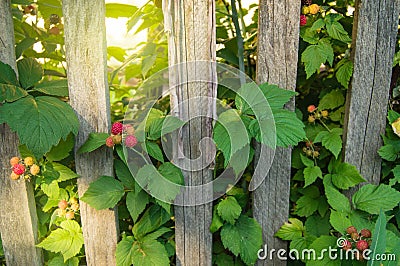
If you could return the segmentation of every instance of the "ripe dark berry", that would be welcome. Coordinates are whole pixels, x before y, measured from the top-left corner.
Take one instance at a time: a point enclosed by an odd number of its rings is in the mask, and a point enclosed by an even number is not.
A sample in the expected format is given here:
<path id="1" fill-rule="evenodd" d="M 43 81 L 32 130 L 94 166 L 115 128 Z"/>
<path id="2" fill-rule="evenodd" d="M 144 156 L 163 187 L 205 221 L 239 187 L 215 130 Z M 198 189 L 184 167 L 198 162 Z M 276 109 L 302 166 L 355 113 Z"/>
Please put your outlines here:
<path id="1" fill-rule="evenodd" d="M 347 228 L 346 231 L 348 234 L 357 233 L 358 233 L 356 228 L 353 226 L 351 226 Z"/>
<path id="2" fill-rule="evenodd" d="M 111 133 L 114 135 L 117 135 L 122 133 L 123 129 L 123 124 L 119 122 L 117 122 L 113 124 L 111 129 Z"/>
<path id="3" fill-rule="evenodd" d="M 368 242 L 364 240 L 360 240 L 356 242 L 356 247 L 359 251 L 363 251 L 369 247 Z"/>
<path id="4" fill-rule="evenodd" d="M 60 17 L 56 14 L 51 14 L 50 19 L 50 23 L 52 24 L 56 24 L 60 22 Z"/>
<path id="5" fill-rule="evenodd" d="M 312 0 L 302 0 L 302 4 L 305 5 L 311 5 L 312 4 Z"/>

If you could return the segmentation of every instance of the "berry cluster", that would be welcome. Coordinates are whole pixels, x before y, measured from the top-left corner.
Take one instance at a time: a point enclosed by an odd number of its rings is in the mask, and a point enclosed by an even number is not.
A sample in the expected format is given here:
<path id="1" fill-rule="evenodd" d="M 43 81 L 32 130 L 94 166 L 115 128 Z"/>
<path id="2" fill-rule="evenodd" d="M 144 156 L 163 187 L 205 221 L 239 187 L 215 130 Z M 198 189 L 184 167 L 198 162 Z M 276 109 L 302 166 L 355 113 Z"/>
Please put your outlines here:
<path id="1" fill-rule="evenodd" d="M 351 250 L 355 247 L 359 252 L 356 254 L 360 255 L 359 251 L 360 252 L 364 251 L 364 250 L 368 249 L 372 241 L 371 238 L 371 234 L 370 230 L 366 229 L 362 229 L 359 233 L 356 228 L 353 226 L 351 226 L 346 229 L 346 239 L 343 245 L 342 246 L 343 250 Z M 361 256 L 357 256 L 357 260 L 361 260 L 364 258 Z"/>
<path id="2" fill-rule="evenodd" d="M 40 167 L 36 164 L 35 163 L 33 158 L 31 157 L 27 157 L 23 160 L 18 157 L 13 157 L 10 159 L 10 163 L 12 168 L 12 172 L 10 176 L 11 180 L 17 180 L 21 178 L 28 180 L 29 180 L 31 176 L 35 176 L 39 174 L 40 170 Z"/>
<path id="3" fill-rule="evenodd" d="M 46 19 L 45 22 L 45 27 L 50 35 L 59 35 L 63 29 L 63 25 L 61 21 L 61 18 L 56 14 L 51 14 L 50 18 Z"/>
<path id="4" fill-rule="evenodd" d="M 303 147 L 303 151 L 306 155 L 308 157 L 314 158 L 318 158 L 320 154 L 319 150 L 322 148 L 315 145 L 314 145 L 312 141 L 308 141 L 305 143 L 305 147 Z"/>
<path id="5" fill-rule="evenodd" d="M 329 112 L 326 110 L 319 111 L 317 107 L 314 105 L 309 105 L 307 108 L 307 110 L 309 114 L 308 121 L 309 123 L 313 123 L 317 120 L 323 121 L 321 120 L 323 119 L 327 119 L 329 115 Z"/>
<path id="6" fill-rule="evenodd" d="M 58 209 L 56 210 L 57 214 L 59 217 L 63 217 L 69 220 L 74 219 L 75 217 L 75 213 L 79 211 L 79 207 L 80 207 L 77 199 L 73 197 L 71 198 L 70 198 L 69 202 L 65 200 L 60 200 L 58 204 Z"/>
<path id="7" fill-rule="evenodd" d="M 316 15 L 320 10 L 320 6 L 316 4 L 312 4 L 312 0 L 306 0 L 302 1 L 302 13 L 300 16 L 300 26 L 303 26 L 307 24 L 307 15 Z"/>
<path id="8" fill-rule="evenodd" d="M 123 125 L 122 123 L 118 122 L 117 122 L 112 125 L 111 131 L 111 135 L 106 139 L 106 146 L 111 147 L 112 147 L 117 144 L 121 144 L 122 142 L 122 136 L 124 132 L 124 136 L 125 134 L 124 145 L 127 147 L 134 147 L 137 143 L 137 139 L 135 135 L 135 130 L 132 125 L 126 124 L 128 125 Z"/>
<path id="9" fill-rule="evenodd" d="M 28 5 L 23 7 L 23 11 L 22 11 L 24 15 L 35 15 L 37 14 L 37 10 L 35 6 L 31 4 L 32 5 Z"/>

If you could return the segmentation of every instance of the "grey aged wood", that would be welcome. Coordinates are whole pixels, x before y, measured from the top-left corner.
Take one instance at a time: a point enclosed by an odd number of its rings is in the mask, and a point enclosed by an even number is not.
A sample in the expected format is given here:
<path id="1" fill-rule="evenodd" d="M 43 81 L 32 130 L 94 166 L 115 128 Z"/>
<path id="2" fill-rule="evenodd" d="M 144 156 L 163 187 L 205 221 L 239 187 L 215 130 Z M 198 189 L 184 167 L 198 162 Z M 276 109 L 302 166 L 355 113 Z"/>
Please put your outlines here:
<path id="1" fill-rule="evenodd" d="M 398 24 L 400 5 L 400 0 L 380 0 L 378 1 L 357 1 L 355 20 L 353 27 L 353 47 L 354 71 L 351 86 L 348 91 L 346 106 L 346 113 L 343 140 L 344 138 L 344 161 L 355 165 L 365 179 L 369 182 L 378 184 L 380 180 L 381 160 L 377 152 L 382 145 L 381 136 L 385 129 L 386 117 L 393 60 Z M 354 189 L 347 193 L 352 194 Z"/>
<path id="2" fill-rule="evenodd" d="M 76 139 L 76 150 L 84 143 L 91 132 L 108 132 L 110 127 L 109 93 L 106 70 L 105 10 L 105 3 L 101 0 L 88 1 L 76 0 L 64 0 L 62 4 L 65 23 L 65 40 L 67 69 L 70 103 L 78 115 L 80 125 L 80 129 Z M 95 266 L 103 265 L 107 266 L 116 264 L 115 253 L 118 236 L 118 230 L 117 215 L 115 210 L 104 210 L 98 211 L 81 201 L 81 216 L 87 264 Z M 76 154 L 76 170 L 79 175 L 78 182 L 78 192 L 81 197 L 90 183 L 102 175 L 113 176 L 113 165 L 112 150 L 107 147 L 87 154 Z"/>
<path id="3" fill-rule="evenodd" d="M 172 1 L 164 1 L 164 13 L 166 30 L 169 34 L 169 66 L 184 62 L 198 60 L 216 60 L 215 48 L 216 44 L 215 35 L 215 8 L 213 0 L 192 0 Z M 212 243 L 212 236 L 209 229 L 212 217 L 212 203 L 189 207 L 175 207 L 176 249 L 177 265 L 211 265 Z M 205 102 L 189 99 L 198 96 L 216 97 L 216 88 L 214 84 L 196 83 L 180 85 L 173 92 L 171 98 L 171 106 L 176 108 L 175 115 L 185 120 L 192 114 L 205 115 L 214 113 L 214 104 L 210 102 Z M 212 119 L 203 117 L 191 120 L 188 125 L 183 127 L 182 133 L 178 138 L 177 144 L 182 142 L 183 154 L 192 159 L 198 158 L 200 154 L 198 149 L 201 138 L 212 136 Z M 206 67 L 189 65 L 179 73 L 170 73 L 170 85 L 179 83 L 192 78 L 208 76 L 214 81 L 215 73 Z M 208 167 L 199 171 L 182 171 L 187 185 L 198 185 L 212 180 L 212 171 Z M 188 197 L 205 197 L 207 191 L 203 191 L 201 195 L 183 195 L 184 199 Z"/>
<path id="4" fill-rule="evenodd" d="M 299 20 L 300 0 L 284 0 L 280 1 L 268 0 L 260 0 L 259 7 L 258 51 L 257 70 L 256 78 L 258 83 L 268 82 L 290 90 L 295 90 L 296 84 L 298 52 L 299 28 Z M 277 148 L 275 154 L 272 165 L 266 178 L 260 186 L 254 193 L 254 216 L 261 225 L 263 230 L 263 239 L 269 250 L 274 249 L 287 248 L 287 243 L 275 238 L 274 235 L 283 223 L 288 220 L 289 210 L 290 179 L 291 163 L 291 148 Z M 272 260 L 266 260 L 258 261 L 256 265 L 282 265 L 287 264 L 283 261 L 279 260 L 276 257 Z M 270 154 L 264 158 L 259 158 L 257 151 L 256 158 L 263 165 L 269 165 L 261 161 L 270 160 Z M 294 110 L 294 99 L 286 107 L 291 110 Z"/>
<path id="5" fill-rule="evenodd" d="M 38 238 L 36 209 L 32 184 L 24 181 L 14 181 L 10 179 L 11 169 L 9 163 L 9 159 L 14 156 L 19 156 L 18 149 L 18 138 L 16 134 L 12 132 L 7 125 L 3 124 L 0 127 L 0 161 L 1 165 L 0 174 L 0 231 L 7 265 L 11 266 L 30 265 L 42 265 L 42 254 L 39 248 L 34 247 L 37 243 Z M 16 64 L 14 44 L 14 31 L 10 4 L 10 0 L 0 0 L 0 29 L 0 61 L 10 65 L 16 71 Z"/>

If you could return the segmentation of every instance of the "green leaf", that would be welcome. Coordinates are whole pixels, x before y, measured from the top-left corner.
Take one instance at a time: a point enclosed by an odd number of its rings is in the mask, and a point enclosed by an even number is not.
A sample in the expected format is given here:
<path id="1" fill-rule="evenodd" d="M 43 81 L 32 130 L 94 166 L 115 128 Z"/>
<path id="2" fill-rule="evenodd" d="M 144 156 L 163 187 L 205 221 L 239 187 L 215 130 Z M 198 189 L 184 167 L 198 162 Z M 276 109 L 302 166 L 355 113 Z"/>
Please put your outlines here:
<path id="1" fill-rule="evenodd" d="M 311 215 L 316 211 L 318 210 L 319 203 L 317 199 L 318 199 L 318 197 L 314 197 L 311 195 L 306 194 L 302 196 L 297 200 L 296 205 L 295 213 L 300 216 L 303 217 L 307 217 Z"/>
<path id="2" fill-rule="evenodd" d="M 131 190 L 135 189 L 135 180 L 127 165 L 120 160 L 116 160 L 118 159 L 114 160 L 114 167 L 116 174 L 117 178 L 121 181 L 124 186 Z"/>
<path id="3" fill-rule="evenodd" d="M 157 205 L 153 205 L 149 208 L 148 208 L 140 219 L 133 227 L 132 231 L 136 239 L 141 239 L 147 234 L 152 232 L 157 229 L 168 221 L 170 220 L 170 216 L 167 211 L 164 210 L 161 206 Z"/>
<path id="4" fill-rule="evenodd" d="M 322 172 L 319 166 L 311 166 L 304 168 L 303 172 L 305 180 L 305 184 L 304 187 L 306 187 L 315 182 L 318 177 L 322 178 Z"/>
<path id="5" fill-rule="evenodd" d="M 49 236 L 46 238 L 39 244 L 37 246 L 45 249 L 52 252 L 56 253 L 61 252 L 64 258 L 64 262 L 78 254 L 83 245 L 84 242 L 81 228 L 77 222 L 72 220 L 68 220 L 61 222 L 60 227 L 62 227 L 51 232 Z"/>
<path id="6" fill-rule="evenodd" d="M 164 120 L 162 125 L 161 136 L 163 136 L 176 130 L 182 127 L 185 123 L 185 122 L 174 116 L 168 115 L 167 115 Z"/>
<path id="7" fill-rule="evenodd" d="M 148 129 L 148 139 L 152 140 L 156 140 L 160 138 L 160 137 L 172 132 L 184 125 L 185 123 L 179 119 L 173 116 L 169 115 L 168 116 L 151 119 L 149 117 L 147 121 Z"/>
<path id="8" fill-rule="evenodd" d="M 350 43 L 352 39 L 349 36 L 347 32 L 343 27 L 341 23 L 335 20 L 330 20 L 328 15 L 325 19 L 326 27 L 328 35 L 334 39 L 347 43 Z"/>
<path id="9" fill-rule="evenodd" d="M 59 163 L 53 163 L 53 169 L 58 172 L 59 172 L 59 176 L 57 180 L 59 182 L 70 180 L 78 177 L 78 175 L 69 168 Z"/>
<path id="10" fill-rule="evenodd" d="M 334 167 L 332 174 L 332 182 L 337 188 L 342 189 L 349 189 L 349 188 L 366 181 L 360 174 L 355 166 L 347 163 L 340 163 Z"/>
<path id="11" fill-rule="evenodd" d="M 34 87 L 34 90 L 48 95 L 64 97 L 69 96 L 67 79 L 61 79 L 57 80 L 43 81 Z"/>
<path id="12" fill-rule="evenodd" d="M 337 69 L 335 75 L 340 84 L 346 88 L 348 88 L 349 82 L 352 76 L 353 72 L 353 64 L 351 60 L 344 58 L 346 59 L 343 59 L 338 63 L 336 67 Z"/>
<path id="13" fill-rule="evenodd" d="M 134 223 L 136 223 L 137 220 L 140 214 L 145 210 L 146 206 L 149 202 L 149 198 L 147 193 L 145 191 L 141 190 L 138 192 L 131 192 L 127 193 L 126 202 L 127 207 L 130 214 Z"/>
<path id="14" fill-rule="evenodd" d="M 395 161 L 398 157 L 398 149 L 394 146 L 390 144 L 387 144 L 383 146 L 378 150 L 378 154 L 382 157 L 382 159 L 389 161 Z"/>
<path id="15" fill-rule="evenodd" d="M 59 190 L 58 182 L 57 181 L 53 181 L 49 184 L 45 183 L 41 184 L 41 190 L 51 199 L 57 199 L 59 198 L 59 194 L 60 188 Z"/>
<path id="16" fill-rule="evenodd" d="M 107 3 L 106 6 L 106 17 L 113 18 L 125 17 L 129 17 L 133 15 L 138 9 L 136 6 L 126 4 L 112 3 Z"/>
<path id="17" fill-rule="evenodd" d="M 210 227 L 210 232 L 213 233 L 217 232 L 223 225 L 224 224 L 221 218 L 218 214 L 217 208 L 214 207 L 213 209 L 213 213 L 212 220 Z"/>
<path id="18" fill-rule="evenodd" d="M 35 38 L 27 37 L 23 39 L 17 44 L 16 43 L 15 49 L 16 57 L 17 59 L 21 57 L 22 53 L 29 48 L 31 48 L 37 41 Z"/>
<path id="19" fill-rule="evenodd" d="M 34 85 L 43 78 L 43 69 L 42 67 L 35 59 L 31 58 L 23 58 L 17 62 L 17 66 L 19 75 L 19 80 L 22 87 L 26 89 L 33 86 Z"/>
<path id="20" fill-rule="evenodd" d="M 79 260 L 77 257 L 73 257 L 69 259 L 65 262 L 62 256 L 56 256 L 58 257 L 53 257 L 52 259 L 48 261 L 48 266 L 79 266 Z"/>
<path id="21" fill-rule="evenodd" d="M 320 18 L 314 22 L 311 28 L 312 31 L 315 31 L 324 27 L 325 25 L 325 21 L 321 18 Z"/>
<path id="22" fill-rule="evenodd" d="M 329 256 L 325 253 L 322 259 L 318 257 L 322 254 L 322 250 L 326 249 L 325 250 L 325 251 L 337 248 L 337 238 L 333 236 L 331 236 L 323 235 L 318 238 L 312 242 L 310 246 L 308 248 L 311 250 L 315 250 L 316 255 L 314 259 L 312 255 L 311 256 L 311 260 L 306 257 L 307 261 L 306 265 L 309 266 L 318 266 L 322 265 L 327 266 L 340 266 L 341 264 L 340 260 L 331 260 Z M 306 253 L 305 256 L 307 257 L 307 254 L 313 254 L 311 253 Z"/>
<path id="23" fill-rule="evenodd" d="M 124 194 L 124 188 L 120 182 L 112 177 L 106 176 L 102 176 L 90 184 L 87 190 L 81 198 L 85 202 L 89 204 L 92 207 L 98 210 L 112 208 L 117 204 Z"/>
<path id="24" fill-rule="evenodd" d="M 117 260 L 117 266 L 128 266 L 132 265 L 149 266 L 159 265 L 160 266 L 169 266 L 169 261 L 168 254 L 164 246 L 159 242 L 155 240 L 135 241 L 132 236 L 128 236 L 123 239 L 117 246 L 116 256 Z"/>
<path id="25" fill-rule="evenodd" d="M 348 213 L 340 212 L 342 211 L 331 210 L 330 217 L 330 223 L 334 229 L 342 234 L 346 234 L 346 230 L 349 226 L 353 225 L 351 221 L 348 216 L 349 216 Z"/>
<path id="26" fill-rule="evenodd" d="M 255 263 L 258 257 L 257 254 L 263 242 L 262 237 L 262 230 L 259 224 L 252 218 L 248 217 L 244 215 L 241 215 L 234 225 L 228 223 L 223 226 L 221 230 L 221 239 L 223 244 L 225 248 L 229 249 L 235 256 L 240 256 L 244 263 L 251 265 Z"/>
<path id="27" fill-rule="evenodd" d="M 242 209 L 235 198 L 236 197 L 230 196 L 229 196 L 219 202 L 217 206 L 218 215 L 223 219 L 228 222 L 232 224 L 235 224 L 235 222 L 239 217 L 241 213 Z"/>
<path id="28" fill-rule="evenodd" d="M 17 86 L 21 86 L 20 85 L 17 79 L 15 71 L 13 70 L 11 66 L 0 61 L 0 84 L 5 84 Z"/>
<path id="29" fill-rule="evenodd" d="M 381 209 L 385 211 L 391 210 L 399 204 L 400 200 L 400 192 L 394 189 L 387 185 L 382 184 L 378 186 L 370 184 L 368 184 L 360 188 L 360 190 L 355 193 L 352 199 L 355 208 L 365 211 L 371 214 L 379 214 Z"/>
<path id="30" fill-rule="evenodd" d="M 62 15 L 61 1 L 59 0 L 38 0 L 37 3 L 39 6 L 40 13 L 41 13 L 44 18 L 51 18 L 49 17 L 53 14 L 59 15 L 58 16 L 62 17 L 63 13 Z"/>
<path id="31" fill-rule="evenodd" d="M 284 240 L 294 240 L 302 237 L 304 232 L 305 232 L 305 229 L 302 222 L 299 220 L 295 218 L 289 218 L 289 221 L 284 223 L 281 227 L 276 233 L 275 236 L 280 238 Z"/>
<path id="32" fill-rule="evenodd" d="M 143 76 L 146 76 L 148 72 L 153 66 L 156 61 L 157 57 L 157 54 L 155 54 L 148 56 L 144 57 L 142 61 L 141 72 Z"/>
<path id="33" fill-rule="evenodd" d="M 259 86 L 267 100 L 269 104 L 271 109 L 279 109 L 283 107 L 292 97 L 296 95 L 296 92 L 293 91 L 280 88 L 276 85 L 271 84 L 267 83 L 264 83 L 259 85 Z"/>
<path id="34" fill-rule="evenodd" d="M 273 114 L 276 128 L 277 146 L 283 147 L 287 147 L 291 145 L 296 145 L 307 137 L 304 130 L 304 123 L 298 119 L 295 113 L 287 110 L 280 110 L 274 111 L 273 109 Z"/>
<path id="35" fill-rule="evenodd" d="M 250 143 L 249 137 L 246 129 L 237 111 L 238 110 L 230 109 L 219 115 L 218 122 L 215 126 L 213 132 L 213 138 L 215 142 L 218 149 L 222 151 L 225 159 L 225 164 L 226 166 L 231 159 L 231 156 Z"/>
<path id="36" fill-rule="evenodd" d="M 91 152 L 105 145 L 106 141 L 106 140 L 109 136 L 109 134 L 105 133 L 90 133 L 90 134 L 86 142 L 79 148 L 78 153 L 83 154 L 81 153 Z"/>
<path id="37" fill-rule="evenodd" d="M 315 236 L 318 237 L 322 235 L 329 235 L 332 227 L 329 221 L 329 217 L 330 216 L 326 215 L 322 218 L 319 214 L 315 214 L 309 217 L 308 217 L 305 223 L 306 234 L 304 235 L 310 235 L 310 234 Z"/>
<path id="38" fill-rule="evenodd" d="M 328 175 L 324 177 L 324 182 L 325 192 L 329 205 L 334 209 L 340 212 L 350 213 L 351 212 L 351 208 L 350 203 L 347 197 L 341 193 L 336 189 L 332 186 L 329 175 Z"/>
<path id="39" fill-rule="evenodd" d="M 389 110 L 388 113 L 388 114 L 387 118 L 390 124 L 394 122 L 399 118 L 400 118 L 400 114 L 393 110 Z"/>
<path id="40" fill-rule="evenodd" d="M 19 99 L 27 96 L 28 94 L 24 89 L 13 85 L 7 84 L 0 84 L 0 103 L 3 102 L 13 102 Z"/>
<path id="41" fill-rule="evenodd" d="M 327 61 L 332 65 L 334 55 L 332 46 L 328 40 L 324 39 L 320 39 L 317 45 L 310 45 L 306 48 L 302 54 L 301 58 L 301 62 L 305 63 L 305 70 L 307 75 L 307 79 L 318 70 L 319 71 L 320 66 Z"/>
<path id="42" fill-rule="evenodd" d="M 320 101 L 318 108 L 321 110 L 330 109 L 334 109 L 343 105 L 345 101 L 345 99 L 341 91 L 339 90 L 332 90 L 332 91 L 325 95 L 324 95 Z"/>
<path id="43" fill-rule="evenodd" d="M 69 134 L 66 140 L 61 139 L 57 145 L 52 147 L 50 151 L 45 154 L 47 160 L 52 161 L 60 161 L 64 159 L 70 155 L 70 153 L 74 147 L 75 142 L 73 134 Z"/>
<path id="44" fill-rule="evenodd" d="M 148 154 L 155 159 L 163 163 L 164 163 L 164 159 L 163 154 L 160 148 L 157 143 L 149 141 L 146 141 L 145 144 L 145 149 Z"/>
<path id="45" fill-rule="evenodd" d="M 233 260 L 232 256 L 229 255 L 225 253 L 222 253 L 218 254 L 213 254 L 213 260 L 217 266 L 235 265 L 234 261 Z"/>
<path id="46" fill-rule="evenodd" d="M 313 167 L 314 165 L 314 161 L 311 159 L 302 154 L 300 154 L 300 159 L 303 164 L 307 167 Z"/>
<path id="47" fill-rule="evenodd" d="M 387 223 L 386 221 L 386 217 L 382 209 L 379 212 L 379 216 L 376 222 L 375 228 L 373 232 L 372 242 L 371 249 L 370 257 L 375 258 L 377 254 L 385 254 L 386 246 L 386 227 Z M 367 265 L 369 266 L 376 265 L 381 265 L 380 261 L 369 260 Z"/>
<path id="48" fill-rule="evenodd" d="M 0 109 L 0 123 L 5 122 L 10 126 L 12 130 L 17 132 L 21 144 L 25 144 L 35 155 L 36 158 L 40 158 L 62 139 L 66 139 L 71 132 L 76 135 L 79 127 L 79 122 L 72 108 L 66 103 L 56 98 L 47 96 L 42 96 L 34 98 L 31 95 L 11 103 L 5 103 Z"/>
<path id="49" fill-rule="evenodd" d="M 173 163 L 169 162 L 165 162 L 167 163 L 163 163 L 158 169 L 159 173 L 167 179 L 173 183 L 183 185 L 184 183 L 184 178 L 181 169 L 176 166 Z"/>
<path id="50" fill-rule="evenodd" d="M 117 60 L 121 62 L 123 62 L 125 61 L 125 57 L 127 54 L 126 55 L 126 50 L 120 47 L 112 46 L 108 46 L 110 47 L 107 47 L 108 58 L 109 60 L 111 56 L 115 58 Z"/>
<path id="51" fill-rule="evenodd" d="M 320 131 L 316 137 L 315 136 L 314 143 L 316 143 L 321 142 L 323 146 L 333 153 L 333 154 L 337 159 L 342 147 L 342 139 L 341 137 L 342 133 L 342 129 L 340 128 L 333 128 L 330 132 L 328 131 Z"/>
<path id="52" fill-rule="evenodd" d="M 302 27 L 300 30 L 300 37 L 306 42 L 310 44 L 317 44 L 319 40 L 319 37 L 317 31 L 312 29 L 313 28 L 305 27 L 307 28 Z"/>
<path id="53" fill-rule="evenodd" d="M 167 233 L 173 231 L 169 228 L 165 227 L 160 227 L 159 229 L 151 233 L 146 235 L 143 239 L 143 241 L 150 240 L 156 240 L 163 235 Z"/>
<path id="54" fill-rule="evenodd" d="M 400 183 L 400 165 L 395 165 L 397 166 L 393 169 L 392 170 L 394 176 L 395 177 L 389 180 L 389 184 L 390 186 L 394 186 L 396 183 Z"/>

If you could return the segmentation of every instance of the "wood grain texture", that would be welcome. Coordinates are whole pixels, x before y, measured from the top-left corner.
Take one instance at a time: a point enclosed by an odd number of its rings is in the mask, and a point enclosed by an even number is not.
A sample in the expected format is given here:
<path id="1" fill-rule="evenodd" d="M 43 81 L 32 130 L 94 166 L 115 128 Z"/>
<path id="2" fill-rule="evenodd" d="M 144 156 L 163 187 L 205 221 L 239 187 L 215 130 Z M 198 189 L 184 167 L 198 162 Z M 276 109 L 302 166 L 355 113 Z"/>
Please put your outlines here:
<path id="1" fill-rule="evenodd" d="M 400 6 L 400 0 L 380 0 L 378 1 L 356 1 L 356 14 L 353 29 L 353 51 L 354 71 L 351 86 L 348 90 L 346 104 L 346 113 L 344 131 L 344 161 L 355 165 L 365 179 L 369 182 L 376 184 L 380 182 L 381 160 L 377 152 L 382 145 L 381 134 L 385 132 L 387 110 L 394 52 L 397 32 Z M 356 190 L 352 189 L 346 194 L 350 195 Z"/>
<path id="2" fill-rule="evenodd" d="M 73 0 L 63 0 L 63 10 L 65 22 L 65 38 L 68 84 L 71 105 L 77 114 L 80 122 L 80 129 L 76 139 L 76 150 L 85 142 L 91 132 L 109 132 L 110 125 L 109 94 L 106 69 L 105 11 L 105 2 L 100 0 L 91 1 Z M 115 253 L 118 236 L 118 226 L 116 210 L 104 210 L 98 211 L 81 201 L 80 209 L 85 246 L 87 265 L 100 266 L 116 265 Z M 104 147 L 96 151 L 86 154 L 75 154 L 76 170 L 79 175 L 78 182 L 78 192 L 81 197 L 92 181 L 103 175 L 113 176 L 113 158 L 111 149 Z"/>
<path id="3" fill-rule="evenodd" d="M 258 84 L 266 82 L 277 85 L 288 90 L 295 90 L 296 84 L 298 52 L 299 30 L 299 20 L 300 0 L 260 0 L 259 7 L 259 19 L 258 38 L 257 69 L 256 80 Z M 269 250 L 276 249 L 287 249 L 287 243 L 273 236 L 281 226 L 288 220 L 289 212 L 289 205 L 291 162 L 291 148 L 277 148 L 275 152 L 275 156 L 271 167 L 266 178 L 257 190 L 255 190 L 253 196 L 254 197 L 253 210 L 254 216 L 261 225 L 263 230 L 263 239 Z M 287 263 L 276 258 L 269 260 L 258 261 L 256 265 L 284 265 Z M 259 147 L 256 147 L 256 162 L 267 165 L 269 164 L 262 161 L 270 160 L 271 154 L 262 159 L 259 155 Z M 294 110 L 294 99 L 285 106 L 290 110 Z"/>
<path id="4" fill-rule="evenodd" d="M 41 250 L 35 247 L 38 239 L 36 208 L 32 184 L 24 181 L 14 181 L 10 179 L 11 169 L 9 163 L 9 159 L 14 156 L 19 156 L 18 149 L 19 142 L 16 133 L 12 132 L 6 124 L 1 124 L 0 127 L 0 223 L 0 232 L 7 265 L 11 266 L 30 265 L 42 265 L 43 262 Z M 0 61 L 10 65 L 16 71 L 16 65 L 14 43 L 14 31 L 10 4 L 10 0 L 0 0 L 0 29 Z"/>
<path id="5" fill-rule="evenodd" d="M 169 31 L 169 66 L 181 63 L 199 60 L 215 61 L 215 48 L 216 44 L 215 35 L 215 9 L 213 0 L 186 0 L 180 1 L 170 0 L 164 8 L 165 24 L 170 26 Z M 187 158 L 194 159 L 200 157 L 199 141 L 205 137 L 212 137 L 212 119 L 203 117 L 214 113 L 214 103 L 201 101 L 192 98 L 197 96 L 216 97 L 216 87 L 212 84 L 195 82 L 190 84 L 178 85 L 171 94 L 171 108 L 175 108 L 174 115 L 186 120 L 194 114 L 202 117 L 191 119 L 189 123 L 182 128 L 182 134 L 177 137 L 177 144 L 181 146 L 183 153 Z M 209 230 L 212 218 L 212 203 L 189 207 L 175 207 L 176 249 L 177 265 L 211 265 L 212 243 L 212 235 Z M 201 65 L 187 65 L 183 68 L 176 69 L 176 73 L 170 73 L 170 85 L 181 84 L 188 80 L 194 80 L 198 77 L 208 77 L 213 81 L 216 75 L 212 69 L 203 64 Z M 183 171 L 186 185 L 199 185 L 212 180 L 212 171 L 208 167 L 198 171 Z M 207 193 L 212 193 L 212 191 L 204 191 L 198 195 L 181 195 L 185 200 L 189 197 L 196 197 L 200 200 Z"/>

